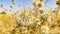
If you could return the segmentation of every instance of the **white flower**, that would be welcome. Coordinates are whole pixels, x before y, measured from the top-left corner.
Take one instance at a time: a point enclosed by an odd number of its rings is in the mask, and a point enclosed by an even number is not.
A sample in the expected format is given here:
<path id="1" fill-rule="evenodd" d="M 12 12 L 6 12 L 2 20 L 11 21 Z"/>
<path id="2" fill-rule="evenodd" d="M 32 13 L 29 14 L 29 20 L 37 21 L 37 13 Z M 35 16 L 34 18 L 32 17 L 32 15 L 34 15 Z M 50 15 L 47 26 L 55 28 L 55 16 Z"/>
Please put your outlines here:
<path id="1" fill-rule="evenodd" d="M 33 19 L 35 18 L 31 15 L 28 15 L 31 13 L 27 11 L 23 12 L 21 12 L 18 14 L 16 19 L 18 20 L 16 21 L 22 25 L 27 26 L 33 24 Z"/>
<path id="2" fill-rule="evenodd" d="M 49 29 L 50 28 L 46 25 L 45 25 L 41 27 L 41 31 L 45 33 L 48 33 Z"/>

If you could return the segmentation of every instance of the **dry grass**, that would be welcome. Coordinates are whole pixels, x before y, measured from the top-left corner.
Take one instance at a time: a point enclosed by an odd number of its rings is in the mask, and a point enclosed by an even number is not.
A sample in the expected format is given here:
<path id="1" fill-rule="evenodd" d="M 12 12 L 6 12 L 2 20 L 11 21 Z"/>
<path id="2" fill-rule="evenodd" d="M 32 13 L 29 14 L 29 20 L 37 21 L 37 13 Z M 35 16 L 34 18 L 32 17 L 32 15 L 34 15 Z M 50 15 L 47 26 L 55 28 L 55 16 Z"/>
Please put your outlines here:
<path id="1" fill-rule="evenodd" d="M 47 11 L 42 9 L 42 13 L 41 11 L 40 13 L 41 10 L 38 10 L 38 7 L 37 9 L 35 5 L 34 9 L 25 9 L 21 11 L 17 12 L 19 13 L 14 13 L 12 14 L 8 13 L 6 7 L 4 7 L 3 6 L 2 4 L 1 6 L 2 7 L 3 7 L 3 10 L 4 8 L 4 12 L 0 13 L 0 34 L 60 34 L 60 12 Z M 15 4 L 15 0 L 12 0 L 13 4 Z M 11 10 L 13 7 L 14 6 L 10 6 Z M 41 3 L 41 5 L 42 5 L 42 4 Z M 48 10 L 48 9 L 47 8 L 47 10 Z"/>

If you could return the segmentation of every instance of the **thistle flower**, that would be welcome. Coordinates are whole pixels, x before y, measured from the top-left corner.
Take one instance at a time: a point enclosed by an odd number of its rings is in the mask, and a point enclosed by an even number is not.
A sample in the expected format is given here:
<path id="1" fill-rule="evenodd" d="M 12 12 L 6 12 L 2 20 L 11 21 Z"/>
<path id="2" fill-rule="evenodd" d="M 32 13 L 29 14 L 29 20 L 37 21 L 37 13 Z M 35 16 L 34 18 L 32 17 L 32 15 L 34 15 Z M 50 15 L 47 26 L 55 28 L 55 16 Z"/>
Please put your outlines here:
<path id="1" fill-rule="evenodd" d="M 47 25 L 45 25 L 41 27 L 41 31 L 45 33 L 46 34 L 48 34 L 49 28 Z"/>
<path id="2" fill-rule="evenodd" d="M 35 6 L 42 7 L 43 3 L 42 0 L 33 0 L 33 5 Z"/>
<path id="3" fill-rule="evenodd" d="M 2 3 L 1 5 L 0 3 L 0 7 L 3 7 Z"/>
<path id="4" fill-rule="evenodd" d="M 16 4 L 15 0 L 10 1 L 15 5 Z"/>
<path id="5" fill-rule="evenodd" d="M 19 15 L 18 13 L 17 19 L 18 23 L 22 24 L 20 25 L 28 26 L 33 23 L 33 19 L 34 19 L 30 14 L 29 16 L 30 12 L 26 12 L 28 11 L 24 12 L 25 13 L 21 12 Z"/>
<path id="6" fill-rule="evenodd" d="M 11 6 L 10 4 L 10 8 L 14 8 Z"/>

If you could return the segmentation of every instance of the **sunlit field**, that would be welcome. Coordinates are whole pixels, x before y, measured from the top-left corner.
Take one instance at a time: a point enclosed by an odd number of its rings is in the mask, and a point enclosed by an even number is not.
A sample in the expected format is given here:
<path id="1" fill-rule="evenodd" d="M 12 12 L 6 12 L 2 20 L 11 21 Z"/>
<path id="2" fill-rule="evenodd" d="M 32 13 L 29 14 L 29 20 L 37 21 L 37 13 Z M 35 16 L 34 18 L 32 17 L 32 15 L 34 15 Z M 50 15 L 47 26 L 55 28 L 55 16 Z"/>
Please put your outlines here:
<path id="1" fill-rule="evenodd" d="M 23 9 L 21 8 L 22 9 L 15 12 L 12 10 L 8 11 L 7 7 L 4 6 L 6 5 L 0 4 L 0 8 L 4 9 L 2 10 L 4 11 L 0 12 L 0 34 L 60 34 L 60 0 L 54 0 L 57 2 L 55 4 L 59 7 L 56 7 L 53 11 L 53 8 L 49 8 L 49 6 L 45 6 L 44 8 L 43 4 L 44 6 L 43 0 L 33 0 L 32 4 L 33 4 L 34 7 L 33 8 L 27 7 L 26 8 L 24 3 L 23 5 L 22 3 Z M 11 6 L 10 4 L 10 9 L 15 9 L 13 8 L 17 6 L 13 6 L 16 5 L 16 1 L 19 1 L 17 0 L 10 0 L 12 4 Z M 47 0 L 46 3 L 49 1 L 50 0 Z M 18 7 L 20 6 L 19 4 Z M 12 12 L 14 13 L 9 13 Z M 2 1 L 3 0 L 1 0 L 1 1 Z"/>

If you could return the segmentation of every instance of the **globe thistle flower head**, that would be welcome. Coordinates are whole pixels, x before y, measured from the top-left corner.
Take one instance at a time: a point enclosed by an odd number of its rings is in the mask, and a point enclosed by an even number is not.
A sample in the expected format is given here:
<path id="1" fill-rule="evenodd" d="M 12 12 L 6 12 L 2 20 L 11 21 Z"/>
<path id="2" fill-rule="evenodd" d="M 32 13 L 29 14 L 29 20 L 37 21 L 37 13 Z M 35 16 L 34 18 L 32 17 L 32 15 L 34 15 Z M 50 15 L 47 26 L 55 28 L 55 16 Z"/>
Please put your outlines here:
<path id="1" fill-rule="evenodd" d="M 56 0 L 56 4 L 60 6 L 60 0 Z"/>
<path id="2" fill-rule="evenodd" d="M 43 3 L 43 0 L 33 0 L 33 5 L 35 6 L 42 7 Z"/>

